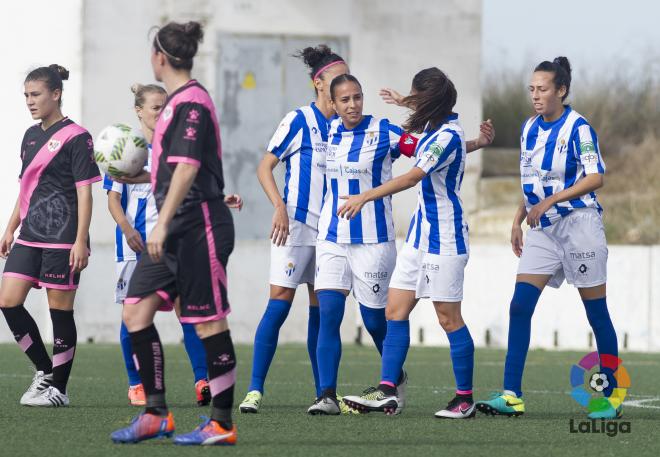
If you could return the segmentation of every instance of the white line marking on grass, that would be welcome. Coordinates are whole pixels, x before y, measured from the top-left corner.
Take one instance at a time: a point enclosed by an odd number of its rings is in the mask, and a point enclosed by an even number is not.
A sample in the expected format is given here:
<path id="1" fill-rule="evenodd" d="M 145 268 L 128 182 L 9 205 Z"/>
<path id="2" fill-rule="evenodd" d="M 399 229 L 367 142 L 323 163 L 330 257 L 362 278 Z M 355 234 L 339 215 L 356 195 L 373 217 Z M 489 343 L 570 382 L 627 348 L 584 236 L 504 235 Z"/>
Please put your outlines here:
<path id="1" fill-rule="evenodd" d="M 642 408 L 653 409 L 660 409 L 660 406 L 654 405 L 649 405 L 645 403 L 660 402 L 660 397 L 656 397 L 654 398 L 649 398 L 636 400 L 632 400 L 624 401 L 624 405 L 626 406 Z"/>

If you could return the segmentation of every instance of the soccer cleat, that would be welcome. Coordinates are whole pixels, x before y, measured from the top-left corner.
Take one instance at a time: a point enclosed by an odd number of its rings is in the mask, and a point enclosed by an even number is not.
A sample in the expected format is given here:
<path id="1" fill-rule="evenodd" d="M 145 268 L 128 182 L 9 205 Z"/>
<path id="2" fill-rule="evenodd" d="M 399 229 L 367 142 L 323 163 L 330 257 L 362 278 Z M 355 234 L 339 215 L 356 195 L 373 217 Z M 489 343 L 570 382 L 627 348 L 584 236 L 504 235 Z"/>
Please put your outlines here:
<path id="1" fill-rule="evenodd" d="M 341 409 L 338 401 L 336 397 L 326 395 L 318 398 L 308 409 L 308 414 L 313 415 L 341 415 Z"/>
<path id="2" fill-rule="evenodd" d="M 174 443 L 178 445 L 235 445 L 237 441 L 237 430 L 234 424 L 230 430 L 225 429 L 217 422 L 208 418 L 201 417 L 206 420 L 193 431 L 189 433 L 175 436 Z"/>
<path id="3" fill-rule="evenodd" d="M 52 373 L 46 374 L 42 371 L 36 371 L 36 372 L 30 385 L 27 390 L 22 396 L 20 400 L 20 405 L 27 405 L 29 400 L 38 395 L 47 388 L 51 386 L 52 382 Z"/>
<path id="4" fill-rule="evenodd" d="M 50 386 L 41 391 L 31 398 L 27 399 L 23 404 L 27 406 L 44 407 L 60 407 L 69 405 L 69 399 L 67 395 L 62 393 L 54 386 Z"/>
<path id="5" fill-rule="evenodd" d="M 130 426 L 116 431 L 111 434 L 111 440 L 115 443 L 135 443 L 154 438 L 171 437 L 176 429 L 171 411 L 166 417 L 145 413 L 141 413 L 132 420 Z"/>
<path id="6" fill-rule="evenodd" d="M 129 401 L 132 406 L 144 406 L 146 403 L 146 397 L 142 383 L 134 386 L 129 386 L 128 393 L 128 397 Z"/>
<path id="7" fill-rule="evenodd" d="M 476 402 L 476 409 L 485 414 L 510 416 L 519 416 L 525 413 L 525 408 L 523 400 L 513 395 L 507 395 L 503 393 L 494 393 L 489 400 Z"/>
<path id="8" fill-rule="evenodd" d="M 611 420 L 618 419 L 622 417 L 622 407 L 615 408 L 610 405 L 607 409 L 600 411 L 595 411 L 588 414 L 588 419 L 598 419 Z"/>
<path id="9" fill-rule="evenodd" d="M 256 390 L 248 392 L 243 402 L 239 405 L 239 409 L 241 413 L 258 413 L 259 408 L 262 400 L 262 393 Z"/>
<path id="10" fill-rule="evenodd" d="M 198 406 L 204 406 L 208 405 L 211 401 L 212 397 L 209 384 L 206 379 L 201 379 L 195 383 L 195 387 L 197 402 Z"/>
<path id="11" fill-rule="evenodd" d="M 337 396 L 338 404 L 339 404 L 340 412 L 343 415 L 354 415 L 361 414 L 361 412 L 345 403 L 342 396 Z"/>
<path id="12" fill-rule="evenodd" d="M 364 391 L 362 395 L 358 396 L 347 396 L 343 397 L 343 401 L 349 406 L 361 412 L 365 412 L 376 411 L 383 412 L 389 415 L 395 415 L 398 407 L 397 395 L 387 395 L 381 390 L 375 387 L 370 387 Z"/>
<path id="13" fill-rule="evenodd" d="M 405 406 L 407 388 L 408 380 L 407 372 L 403 369 L 401 373 L 401 378 L 398 383 L 396 387 L 397 387 L 397 407 L 394 414 L 396 415 L 401 414 Z"/>
<path id="14" fill-rule="evenodd" d="M 446 408 L 435 413 L 435 417 L 447 419 L 463 419 L 474 418 L 476 414 L 476 407 L 471 395 L 456 395 L 448 404 Z"/>

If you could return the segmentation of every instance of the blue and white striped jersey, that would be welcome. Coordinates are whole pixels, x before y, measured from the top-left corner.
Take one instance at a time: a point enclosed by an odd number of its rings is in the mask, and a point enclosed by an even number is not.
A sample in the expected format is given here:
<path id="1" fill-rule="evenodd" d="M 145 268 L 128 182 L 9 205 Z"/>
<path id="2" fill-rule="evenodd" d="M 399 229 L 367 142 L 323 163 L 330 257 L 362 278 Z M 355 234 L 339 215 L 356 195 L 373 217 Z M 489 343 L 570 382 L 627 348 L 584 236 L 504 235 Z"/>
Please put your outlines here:
<path id="1" fill-rule="evenodd" d="M 103 188 L 108 191 L 113 191 L 121 194 L 121 204 L 125 214 L 129 222 L 141 235 L 142 240 L 145 242 L 147 237 L 157 222 L 158 214 L 155 200 L 152 191 L 151 183 L 133 184 L 123 184 L 115 182 L 107 174 L 104 178 Z M 119 262 L 131 260 L 136 260 L 140 257 L 129 246 L 118 224 L 115 231 L 116 256 L 115 260 Z M 149 146 L 148 162 L 144 169 L 150 173 L 151 166 L 151 144 Z"/>
<path id="2" fill-rule="evenodd" d="M 286 205 L 289 217 L 317 229 L 322 204 L 325 191 L 325 168 L 329 121 L 317 107 L 315 103 L 287 113 L 272 138 L 267 149 L 286 164 L 285 183 L 283 198 Z"/>
<path id="3" fill-rule="evenodd" d="M 596 133 L 584 117 L 575 111 L 566 105 L 564 112 L 560 118 L 552 122 L 545 122 L 539 114 L 526 121 L 522 127 L 520 160 L 521 182 L 526 207 L 528 211 L 541 200 L 572 186 L 589 174 L 605 174 L 605 166 L 600 153 Z M 548 227 L 577 208 L 595 208 L 601 211 L 601 207 L 597 201 L 596 194 L 592 192 L 579 198 L 556 204 L 540 218 L 541 227 Z"/>
<path id="4" fill-rule="evenodd" d="M 359 194 L 392 179 L 392 161 L 399 157 L 399 140 L 403 132 L 401 128 L 392 124 L 386 119 L 379 119 L 365 115 L 360 124 L 351 130 L 345 128 L 339 118 L 331 122 L 326 160 L 326 184 L 328 191 L 325 196 L 319 224 L 319 239 L 342 243 L 358 244 L 367 243 L 377 243 L 395 240 L 395 235 L 392 217 L 391 197 L 387 197 L 367 203 L 356 217 L 350 220 L 339 218 L 336 212 L 343 202 L 338 197 Z"/>
<path id="5" fill-rule="evenodd" d="M 466 154 L 466 147 L 463 130 L 458 120 L 458 114 L 453 114 L 448 117 L 446 122 L 436 129 L 427 131 L 417 144 L 415 165 L 426 173 L 419 186 L 417 207 L 412 217 L 407 236 L 406 241 L 417 249 L 434 254 L 445 255 L 469 254 L 468 227 L 464 215 L 460 191 L 464 173 Z"/>

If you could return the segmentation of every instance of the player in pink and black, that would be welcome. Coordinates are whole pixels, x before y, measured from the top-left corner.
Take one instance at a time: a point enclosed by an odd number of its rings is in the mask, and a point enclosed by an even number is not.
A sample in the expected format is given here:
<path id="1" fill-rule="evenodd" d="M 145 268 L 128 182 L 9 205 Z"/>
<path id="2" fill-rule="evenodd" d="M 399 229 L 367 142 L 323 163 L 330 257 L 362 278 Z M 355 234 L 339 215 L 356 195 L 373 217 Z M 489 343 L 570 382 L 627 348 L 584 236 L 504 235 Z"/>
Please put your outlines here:
<path id="1" fill-rule="evenodd" d="M 175 422 L 165 402 L 164 360 L 161 342 L 153 321 L 156 310 L 171 308 L 176 297 L 180 298 L 180 318 L 182 322 L 194 324 L 206 350 L 212 401 L 211 417 L 193 432 L 175 437 L 175 443 L 196 445 L 217 444 L 236 444 L 236 429 L 231 419 L 236 359 L 226 317 L 230 310 L 227 298 L 226 264 L 234 243 L 234 228 L 231 214 L 224 196 L 220 137 L 215 107 L 207 91 L 190 76 L 194 56 L 203 34 L 200 23 L 191 22 L 184 24 L 170 23 L 156 32 L 151 60 L 156 80 L 163 82 L 170 95 L 156 123 L 153 139 L 151 180 L 159 213 L 157 222 L 147 239 L 148 256 L 141 256 L 135 271 L 124 303 L 123 320 L 129 331 L 138 369 L 146 395 L 146 410 L 128 427 L 112 433 L 111 439 L 116 442 L 136 442 L 161 436 L 172 436 Z"/>
<path id="2" fill-rule="evenodd" d="M 0 307 L 17 342 L 36 367 L 36 373 L 31 385 L 20 400 L 20 404 L 34 406 L 65 406 L 69 404 L 66 388 L 74 359 L 77 335 L 73 312 L 74 299 L 81 272 L 87 265 L 89 253 L 89 230 L 92 208 L 91 184 L 102 179 L 93 157 L 93 145 L 91 136 L 85 129 L 63 115 L 61 109 L 63 81 L 68 79 L 68 70 L 58 65 L 34 69 L 27 76 L 25 82 L 25 94 L 27 106 L 33 118 L 42 121 L 26 130 L 21 147 L 22 168 L 19 177 L 20 185 L 19 196 L 5 232 L 0 242 L 0 256 L 7 259 L 0 288 Z M 52 361 L 49 356 L 35 322 L 23 305 L 31 287 L 46 288 L 53 328 L 54 343 Z M 20 232 L 14 245 L 14 233 L 20 225 Z"/>

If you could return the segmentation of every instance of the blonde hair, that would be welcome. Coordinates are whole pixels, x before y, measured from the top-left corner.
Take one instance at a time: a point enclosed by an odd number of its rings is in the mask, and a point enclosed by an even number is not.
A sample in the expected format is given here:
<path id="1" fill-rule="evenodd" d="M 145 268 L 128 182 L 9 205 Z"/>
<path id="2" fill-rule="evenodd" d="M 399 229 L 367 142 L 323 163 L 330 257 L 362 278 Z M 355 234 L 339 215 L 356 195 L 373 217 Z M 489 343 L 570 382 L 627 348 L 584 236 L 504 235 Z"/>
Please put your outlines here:
<path id="1" fill-rule="evenodd" d="M 149 84 L 145 85 L 138 83 L 136 83 L 131 86 L 131 91 L 134 95 L 134 106 L 139 108 L 143 107 L 145 102 L 146 94 L 151 93 L 158 93 L 162 94 L 167 95 L 166 91 L 160 86 L 153 84 Z"/>

